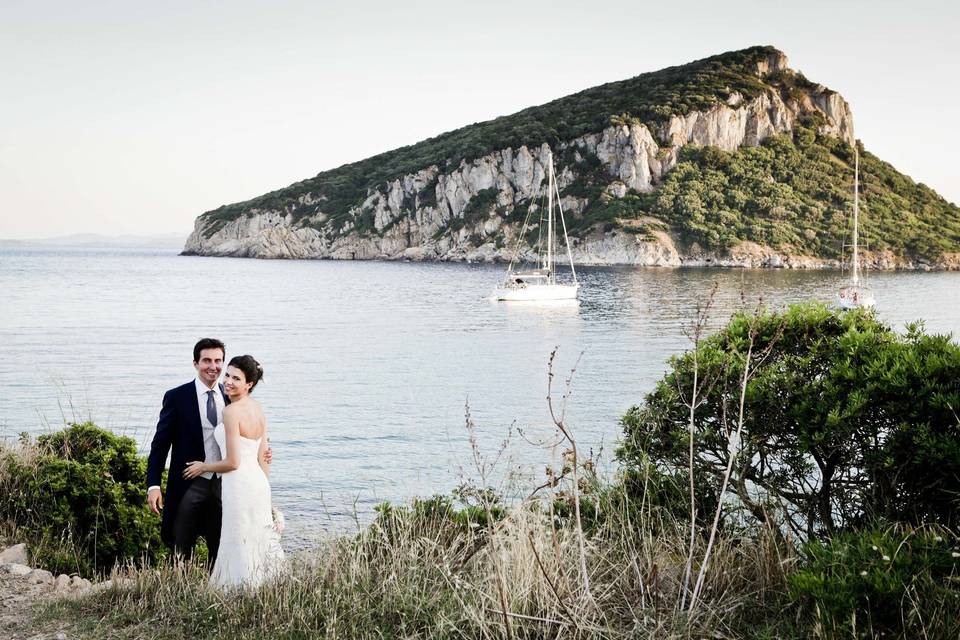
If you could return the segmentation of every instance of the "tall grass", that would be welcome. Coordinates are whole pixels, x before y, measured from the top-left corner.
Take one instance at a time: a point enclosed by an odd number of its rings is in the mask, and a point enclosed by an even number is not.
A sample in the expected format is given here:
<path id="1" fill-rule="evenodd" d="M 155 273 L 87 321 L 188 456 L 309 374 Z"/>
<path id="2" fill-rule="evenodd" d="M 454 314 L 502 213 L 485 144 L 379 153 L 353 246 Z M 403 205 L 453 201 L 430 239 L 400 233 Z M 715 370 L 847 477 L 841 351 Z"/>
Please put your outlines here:
<path id="1" fill-rule="evenodd" d="M 295 558 L 285 575 L 257 590 L 224 594 L 207 588 L 205 571 L 198 565 L 165 564 L 155 569 L 118 569 L 114 576 L 117 587 L 77 601 L 54 604 L 54 615 L 79 616 L 91 633 L 99 635 L 106 629 L 119 637 L 142 638 L 298 638 L 303 637 L 516 638 L 737 637 L 765 629 L 774 634 L 794 556 L 771 535 L 717 537 L 698 608 L 691 614 L 682 611 L 679 600 L 686 559 L 686 523 L 651 527 L 626 505 L 609 497 L 603 524 L 583 540 L 591 594 L 586 594 L 581 576 L 580 539 L 572 527 L 558 527 L 540 503 L 522 503 L 506 509 L 502 519 L 490 526 L 457 522 L 441 511 L 390 510 L 356 536 L 337 538 Z"/>

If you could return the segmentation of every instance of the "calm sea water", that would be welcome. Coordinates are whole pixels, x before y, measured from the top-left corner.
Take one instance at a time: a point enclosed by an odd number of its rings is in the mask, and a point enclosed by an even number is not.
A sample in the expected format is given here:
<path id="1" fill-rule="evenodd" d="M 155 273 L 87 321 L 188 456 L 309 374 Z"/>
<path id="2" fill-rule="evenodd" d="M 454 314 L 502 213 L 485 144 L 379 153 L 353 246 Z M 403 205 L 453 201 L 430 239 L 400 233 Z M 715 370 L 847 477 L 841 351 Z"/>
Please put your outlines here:
<path id="1" fill-rule="evenodd" d="M 301 545 L 321 532 L 368 520 L 376 503 L 448 491 L 466 479 L 477 481 L 465 427 L 465 408 L 468 403 L 481 452 L 492 457 L 508 433 L 513 434 L 494 475 L 501 482 L 512 469 L 527 483 L 559 452 L 536 444 L 552 435 L 546 401 L 548 357 L 557 346 L 557 402 L 565 379 L 576 364 L 566 420 L 582 442 L 609 461 L 620 433 L 618 420 L 665 373 L 667 357 L 688 347 L 685 331 L 697 303 L 717 283 L 716 323 L 722 322 L 746 300 L 778 307 L 807 299 L 831 300 L 842 276 L 835 272 L 638 268 L 582 268 L 582 300 L 578 305 L 544 306 L 492 303 L 484 299 L 502 275 L 503 266 L 481 265 L 313 261 L 266 261 L 175 256 L 171 251 L 0 249 L 0 439 L 58 428 L 66 421 L 88 419 L 134 438 L 144 452 L 149 446 L 164 390 L 192 379 L 191 348 L 200 336 L 224 339 L 229 355 L 254 354 L 265 367 L 265 379 L 255 392 L 268 415 L 276 459 L 272 478 L 275 500 L 288 516 L 288 544 Z M 871 273 L 881 318 L 897 327 L 922 318 L 930 331 L 960 333 L 960 273 Z"/>

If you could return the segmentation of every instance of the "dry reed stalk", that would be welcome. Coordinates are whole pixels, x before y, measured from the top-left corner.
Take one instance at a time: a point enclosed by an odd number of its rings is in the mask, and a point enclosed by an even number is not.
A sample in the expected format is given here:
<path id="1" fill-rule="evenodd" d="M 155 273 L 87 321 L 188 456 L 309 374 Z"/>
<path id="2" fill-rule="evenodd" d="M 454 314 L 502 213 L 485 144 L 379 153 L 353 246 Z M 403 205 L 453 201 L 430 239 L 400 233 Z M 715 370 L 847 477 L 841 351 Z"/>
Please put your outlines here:
<path id="1" fill-rule="evenodd" d="M 710 556 L 719 526 L 719 521 L 723 506 L 723 501 L 732 471 L 733 465 L 740 448 L 740 439 L 744 423 L 744 412 L 746 391 L 749 378 L 751 358 L 754 345 L 754 336 L 751 331 L 744 367 L 744 372 L 740 387 L 740 394 L 738 418 L 736 429 L 729 438 L 728 461 L 722 481 L 717 504 L 704 557 L 700 567 L 691 597 L 689 609 L 691 612 L 695 609 L 698 596 L 702 588 L 706 572 L 709 565 Z"/>
<path id="2" fill-rule="evenodd" d="M 589 602 L 593 600 L 590 588 L 590 583 L 586 560 L 586 547 L 581 517 L 578 473 L 579 459 L 576 441 L 565 423 L 565 417 L 567 402 L 571 392 L 573 378 L 582 353 L 579 356 L 566 381 L 565 393 L 562 397 L 561 409 L 559 415 L 555 410 L 552 396 L 553 372 L 553 364 L 558 348 L 555 348 L 550 356 L 548 364 L 548 385 L 547 402 L 552 421 L 568 443 L 572 452 L 571 468 L 572 484 L 571 493 L 574 505 L 575 521 L 575 530 L 579 547 L 580 571 L 584 595 Z"/>
<path id="3" fill-rule="evenodd" d="M 690 530 L 688 551 L 681 588 L 682 593 L 680 605 L 681 611 L 685 608 L 692 568 L 696 531 L 696 493 L 694 481 L 695 439 L 695 418 L 698 405 L 698 396 L 701 390 L 700 385 L 698 360 L 700 341 L 707 324 L 710 310 L 714 301 L 719 284 L 715 281 L 703 307 L 698 302 L 696 317 L 691 332 L 691 339 L 693 343 L 693 372 L 694 376 L 690 400 L 686 403 L 689 408 L 688 439 L 688 476 L 690 507 Z M 683 399 L 683 390 L 678 388 L 679 395 Z"/>

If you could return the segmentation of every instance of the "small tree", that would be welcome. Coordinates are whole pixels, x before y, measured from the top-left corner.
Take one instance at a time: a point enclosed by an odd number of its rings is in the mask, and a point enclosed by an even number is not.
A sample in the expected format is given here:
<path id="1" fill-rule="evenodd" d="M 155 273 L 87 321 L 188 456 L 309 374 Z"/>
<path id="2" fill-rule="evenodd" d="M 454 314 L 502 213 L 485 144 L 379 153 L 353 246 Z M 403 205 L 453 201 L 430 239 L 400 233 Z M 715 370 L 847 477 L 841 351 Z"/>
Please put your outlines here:
<path id="1" fill-rule="evenodd" d="M 739 314 L 723 330 L 699 343 L 696 354 L 688 352 L 671 360 L 671 370 L 640 406 L 633 407 L 622 420 L 626 437 L 617 455 L 629 465 L 638 465 L 647 456 L 665 473 L 686 477 L 691 419 L 683 398 L 691 395 L 695 373 L 717 379 L 703 398 L 693 423 L 695 456 L 694 471 L 702 501 L 717 500 L 729 458 L 731 424 L 737 415 L 746 349 L 752 339 L 754 352 L 770 350 L 761 362 L 755 362 L 745 390 L 744 422 L 730 484 L 736 498 L 727 510 L 776 525 L 785 524 L 800 537 L 807 538 L 862 524 L 873 517 L 914 523 L 935 522 L 949 526 L 957 523 L 960 499 L 960 347 L 947 336 L 927 335 L 920 324 L 909 326 L 905 335 L 897 334 L 868 312 L 834 312 L 818 303 L 793 306 L 783 313 Z"/>

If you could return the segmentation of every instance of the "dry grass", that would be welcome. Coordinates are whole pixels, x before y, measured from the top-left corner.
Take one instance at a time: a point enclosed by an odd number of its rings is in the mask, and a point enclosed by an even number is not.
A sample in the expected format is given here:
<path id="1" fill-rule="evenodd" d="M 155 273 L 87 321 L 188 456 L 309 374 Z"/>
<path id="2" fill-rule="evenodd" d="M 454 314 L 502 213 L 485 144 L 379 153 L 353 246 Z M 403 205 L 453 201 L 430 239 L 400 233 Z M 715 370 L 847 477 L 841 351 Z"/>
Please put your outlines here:
<path id="1" fill-rule="evenodd" d="M 115 578 L 129 578 L 128 584 L 81 600 L 57 604 L 52 614 L 78 616 L 89 635 L 136 638 L 306 638 L 401 638 L 621 638 L 742 637 L 746 628 L 761 631 L 768 618 L 776 619 L 793 556 L 767 534 L 749 538 L 718 536 L 698 609 L 692 614 L 682 611 L 680 601 L 687 548 L 685 523 L 666 530 L 647 527 L 625 510 L 584 539 L 592 595 L 585 592 L 580 573 L 580 540 L 573 528 L 554 528 L 547 511 L 536 502 L 514 505 L 492 530 L 455 523 L 443 515 L 395 509 L 356 536 L 333 539 L 311 552 L 298 555 L 283 578 L 256 591 L 223 595 L 206 587 L 206 573 L 197 566 L 162 566 L 156 569 L 117 571 Z"/>

